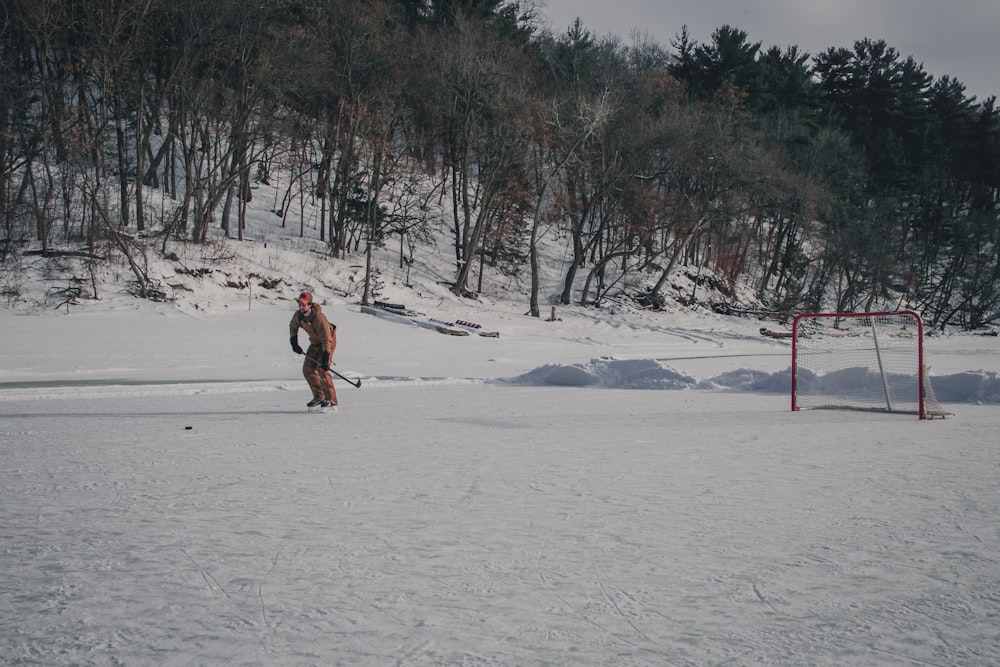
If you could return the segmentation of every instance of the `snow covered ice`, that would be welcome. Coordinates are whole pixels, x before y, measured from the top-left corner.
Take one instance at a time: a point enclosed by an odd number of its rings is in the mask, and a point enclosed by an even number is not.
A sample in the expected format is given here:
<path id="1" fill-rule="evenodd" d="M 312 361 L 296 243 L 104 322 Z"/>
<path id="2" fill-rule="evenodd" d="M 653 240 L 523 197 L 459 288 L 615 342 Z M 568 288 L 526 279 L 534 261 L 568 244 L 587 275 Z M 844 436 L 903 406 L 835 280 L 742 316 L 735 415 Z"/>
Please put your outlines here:
<path id="1" fill-rule="evenodd" d="M 566 309 L 561 322 L 546 322 L 494 308 L 489 323 L 502 337 L 456 337 L 363 314 L 355 304 L 335 300 L 326 310 L 339 327 L 338 371 L 364 380 L 360 390 L 338 382 L 339 414 L 306 414 L 308 393 L 286 339 L 289 303 L 255 303 L 252 310 L 183 314 L 170 306 L 122 301 L 65 315 L 0 312 L 5 342 L 0 357 L 0 435 L 4 460 L 0 493 L 0 662 L 15 665 L 753 665 L 983 665 L 1000 663 L 1000 551 L 995 338 L 960 336 L 927 339 L 937 395 L 955 417 L 923 423 L 911 416 L 788 409 L 788 343 L 760 337 L 753 321 L 679 314 L 670 328 Z"/>

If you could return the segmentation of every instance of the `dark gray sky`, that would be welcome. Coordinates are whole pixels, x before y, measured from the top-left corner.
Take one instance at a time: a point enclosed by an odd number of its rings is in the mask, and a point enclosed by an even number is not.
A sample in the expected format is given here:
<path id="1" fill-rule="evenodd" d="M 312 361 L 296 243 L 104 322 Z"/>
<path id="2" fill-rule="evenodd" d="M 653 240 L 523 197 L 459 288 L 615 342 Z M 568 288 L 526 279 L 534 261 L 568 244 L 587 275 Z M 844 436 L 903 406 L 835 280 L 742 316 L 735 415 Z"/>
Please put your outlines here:
<path id="1" fill-rule="evenodd" d="M 542 13 L 551 20 L 551 29 L 559 35 L 578 16 L 586 28 L 600 36 L 615 34 L 628 44 L 635 28 L 667 47 L 686 24 L 691 38 L 702 43 L 709 42 L 713 31 L 724 24 L 746 31 L 750 42 L 762 42 L 762 47 L 796 45 L 802 50 L 814 55 L 832 46 L 852 49 L 856 41 L 866 38 L 883 39 L 904 57 L 912 56 L 932 77 L 951 76 L 966 84 L 968 96 L 975 95 L 981 100 L 991 95 L 1000 95 L 1000 0 L 579 0 L 539 0 Z"/>

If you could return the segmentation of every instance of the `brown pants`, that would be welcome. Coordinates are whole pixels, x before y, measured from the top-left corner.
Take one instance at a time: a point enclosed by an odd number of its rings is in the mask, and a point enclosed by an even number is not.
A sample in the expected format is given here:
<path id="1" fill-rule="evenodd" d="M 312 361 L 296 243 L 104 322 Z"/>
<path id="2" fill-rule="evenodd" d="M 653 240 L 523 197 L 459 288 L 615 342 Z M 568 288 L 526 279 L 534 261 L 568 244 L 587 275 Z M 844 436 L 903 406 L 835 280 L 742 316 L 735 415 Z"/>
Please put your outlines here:
<path id="1" fill-rule="evenodd" d="M 335 405 L 338 401 L 331 374 L 322 370 L 320 364 L 315 361 L 320 359 L 320 348 L 311 345 L 306 352 L 306 358 L 303 365 L 303 374 L 314 396 L 329 401 Z M 325 361 L 329 364 L 332 352 Z"/>

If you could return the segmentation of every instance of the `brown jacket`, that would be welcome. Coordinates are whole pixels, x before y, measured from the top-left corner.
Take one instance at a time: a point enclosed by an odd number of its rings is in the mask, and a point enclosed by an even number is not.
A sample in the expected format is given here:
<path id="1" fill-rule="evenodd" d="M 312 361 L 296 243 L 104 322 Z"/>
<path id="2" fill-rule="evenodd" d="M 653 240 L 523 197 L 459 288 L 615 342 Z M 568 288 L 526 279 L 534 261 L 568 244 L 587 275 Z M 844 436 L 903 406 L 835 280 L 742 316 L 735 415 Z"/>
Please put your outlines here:
<path id="1" fill-rule="evenodd" d="M 312 314 L 308 317 L 303 316 L 297 310 L 292 317 L 289 328 L 290 337 L 296 337 L 300 328 L 307 333 L 311 346 L 315 346 L 324 350 L 328 353 L 332 353 L 336 346 L 336 326 L 329 323 L 318 304 L 312 303 Z"/>

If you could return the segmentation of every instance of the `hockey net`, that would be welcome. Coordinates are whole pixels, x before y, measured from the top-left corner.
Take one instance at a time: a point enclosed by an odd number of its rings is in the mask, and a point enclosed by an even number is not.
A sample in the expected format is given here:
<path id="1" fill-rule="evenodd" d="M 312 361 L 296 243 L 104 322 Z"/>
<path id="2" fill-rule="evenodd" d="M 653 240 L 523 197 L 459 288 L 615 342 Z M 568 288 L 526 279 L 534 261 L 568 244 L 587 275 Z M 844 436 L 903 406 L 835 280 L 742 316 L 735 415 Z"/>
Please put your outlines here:
<path id="1" fill-rule="evenodd" d="M 792 410 L 827 408 L 865 410 L 916 414 L 922 419 L 947 416 L 936 399 L 924 361 L 923 346 L 923 324 L 918 314 L 911 311 L 874 313 L 812 313 L 800 315 L 794 319 L 792 337 Z"/>

